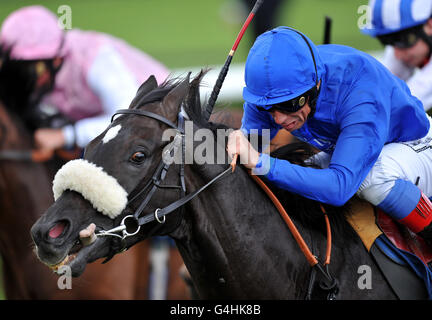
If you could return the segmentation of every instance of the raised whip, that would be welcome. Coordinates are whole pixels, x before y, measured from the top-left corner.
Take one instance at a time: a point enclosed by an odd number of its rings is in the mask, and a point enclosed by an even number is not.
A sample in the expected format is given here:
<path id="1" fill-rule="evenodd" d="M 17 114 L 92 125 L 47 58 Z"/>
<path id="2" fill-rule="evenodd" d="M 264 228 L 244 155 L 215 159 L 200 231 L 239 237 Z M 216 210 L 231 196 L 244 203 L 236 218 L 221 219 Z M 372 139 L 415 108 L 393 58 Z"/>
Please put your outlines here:
<path id="1" fill-rule="evenodd" d="M 227 74 L 229 67 L 235 52 L 245 32 L 254 16 L 261 5 L 265 0 L 257 0 L 254 6 L 249 14 L 240 31 L 236 39 L 234 44 L 229 53 L 224 65 L 221 70 L 218 76 L 217 80 L 207 104 L 207 105 L 204 111 L 204 116 L 206 120 L 208 120 L 213 110 L 213 108 L 217 99 L 223 83 Z"/>

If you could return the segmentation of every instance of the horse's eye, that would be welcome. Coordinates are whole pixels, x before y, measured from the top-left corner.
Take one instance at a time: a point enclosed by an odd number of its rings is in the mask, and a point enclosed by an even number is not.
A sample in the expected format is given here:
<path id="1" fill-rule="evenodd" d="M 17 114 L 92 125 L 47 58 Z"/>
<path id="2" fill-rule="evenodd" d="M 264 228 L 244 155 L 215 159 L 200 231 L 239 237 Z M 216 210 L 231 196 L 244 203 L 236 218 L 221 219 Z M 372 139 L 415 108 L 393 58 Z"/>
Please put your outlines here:
<path id="1" fill-rule="evenodd" d="M 140 163 L 144 161 L 145 159 L 145 154 L 143 152 L 137 151 L 139 152 L 136 152 L 132 155 L 130 159 L 135 163 Z"/>

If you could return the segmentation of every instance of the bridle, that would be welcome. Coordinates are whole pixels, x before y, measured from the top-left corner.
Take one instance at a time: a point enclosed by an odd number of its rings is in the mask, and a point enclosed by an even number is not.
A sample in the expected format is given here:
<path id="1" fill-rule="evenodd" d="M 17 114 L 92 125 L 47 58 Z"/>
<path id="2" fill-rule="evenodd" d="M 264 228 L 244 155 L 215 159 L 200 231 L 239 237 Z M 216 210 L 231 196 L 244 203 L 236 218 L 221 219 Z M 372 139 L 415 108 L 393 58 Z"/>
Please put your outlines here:
<path id="1" fill-rule="evenodd" d="M 147 194 L 133 214 L 125 216 L 121 221 L 119 225 L 109 230 L 101 230 L 96 233 L 97 236 L 112 236 L 121 240 L 121 245 L 114 249 L 109 256 L 106 261 L 110 260 L 114 255 L 127 249 L 124 240 L 129 237 L 137 234 L 142 226 L 151 222 L 156 221 L 161 224 L 165 223 L 167 215 L 179 209 L 184 210 L 183 205 L 190 201 L 212 184 L 221 178 L 227 173 L 232 171 L 231 166 L 219 174 L 207 183 L 195 191 L 186 195 L 186 189 L 184 171 L 185 147 L 185 117 L 182 110 L 178 115 L 178 126 L 163 116 L 144 110 L 134 109 L 122 109 L 117 111 L 112 117 L 112 122 L 117 114 L 128 114 L 150 118 L 158 121 L 177 131 L 173 141 L 164 148 L 161 160 L 150 180 L 146 183 L 144 187 L 135 194 L 132 198 L 128 200 L 126 207 L 136 200 L 138 197 L 148 190 Z M 155 193 L 160 188 L 180 189 L 181 194 L 180 198 L 167 206 L 162 208 L 157 208 L 154 212 L 141 217 L 141 215 Z M 181 152 L 181 157 L 179 175 L 180 185 L 164 185 L 162 184 L 171 165 L 166 159 L 174 156 L 177 152 Z"/>
<path id="2" fill-rule="evenodd" d="M 161 224 L 165 223 L 167 215 L 178 209 L 184 210 L 183 205 L 190 201 L 212 184 L 228 173 L 234 171 L 235 167 L 235 162 L 207 183 L 195 191 L 186 195 L 186 191 L 184 171 L 185 147 L 185 118 L 182 110 L 178 115 L 178 125 L 159 115 L 145 110 L 131 109 L 120 109 L 112 116 L 111 123 L 118 114 L 142 116 L 156 120 L 178 131 L 172 142 L 165 148 L 160 162 L 151 178 L 142 189 L 135 194 L 128 202 L 126 207 L 147 190 L 149 190 L 147 194 L 133 214 L 123 217 L 119 225 L 109 230 L 101 230 L 96 233 L 97 236 L 111 236 L 120 240 L 120 245 L 110 249 L 111 251 L 106 259 L 103 263 L 107 262 L 116 254 L 127 250 L 124 239 L 137 234 L 142 226 L 151 222 L 156 221 Z M 331 249 L 331 232 L 329 220 L 324 207 L 320 204 L 321 209 L 324 215 L 327 233 L 327 246 L 325 260 L 323 264 L 319 262 L 317 258 L 311 251 L 281 204 L 268 187 L 257 176 L 253 175 L 249 172 L 251 176 L 270 198 L 278 210 L 311 267 L 311 275 L 307 292 L 306 299 L 311 299 L 317 274 L 321 274 L 320 288 L 327 293 L 327 299 L 335 299 L 339 289 L 338 281 L 331 275 L 328 268 L 330 263 Z M 176 188 L 181 190 L 181 198 L 164 207 L 156 209 L 153 213 L 148 214 L 141 217 L 143 211 L 152 198 L 158 188 Z M 172 156 L 177 152 L 180 147 L 181 157 L 179 175 L 180 181 L 180 185 L 162 185 L 162 184 L 171 165 L 165 160 L 164 154 Z"/>
<path id="3" fill-rule="evenodd" d="M 108 230 L 100 230 L 96 235 L 101 236 L 112 236 L 121 240 L 122 244 L 119 249 L 111 251 L 104 263 L 108 261 L 116 254 L 127 249 L 124 240 L 128 237 L 137 234 L 142 226 L 155 220 L 161 224 L 165 223 L 167 215 L 180 207 L 183 211 L 183 206 L 212 184 L 228 173 L 234 171 L 238 156 L 235 156 L 231 165 L 203 186 L 195 191 L 186 195 L 186 190 L 184 174 L 185 144 L 185 119 L 181 110 L 178 115 L 178 125 L 159 115 L 148 111 L 135 109 L 120 109 L 112 116 L 111 123 L 117 114 L 129 114 L 147 117 L 161 122 L 178 131 L 175 138 L 164 151 L 165 154 L 174 155 L 180 147 L 181 157 L 179 177 L 181 186 L 162 186 L 161 183 L 165 178 L 170 165 L 162 159 L 151 179 L 126 205 L 127 206 L 146 190 L 150 189 L 145 198 L 132 215 L 128 215 L 123 218 L 118 226 Z M 331 248 L 331 232 L 328 218 L 322 206 L 327 228 L 327 250 L 324 265 L 320 263 L 310 250 L 283 207 L 267 186 L 256 176 L 251 176 L 269 196 L 284 220 L 310 265 L 312 269 L 306 299 L 311 299 L 317 273 L 321 274 L 323 278 L 319 283 L 321 289 L 327 292 L 327 299 L 334 299 L 339 289 L 337 280 L 330 275 L 328 268 L 330 262 Z M 264 0 L 257 0 L 240 31 L 215 84 L 209 100 L 204 112 L 204 119 L 209 120 L 211 114 L 234 54 L 246 29 Z M 181 188 L 181 198 L 163 208 L 158 208 L 151 214 L 140 217 L 144 209 L 158 188 Z M 312 51 L 312 56 L 315 64 L 315 59 Z M 310 44 L 306 41 L 310 49 Z M 121 235 L 116 234 L 121 231 Z M 305 40 L 304 36 L 300 34 Z"/>

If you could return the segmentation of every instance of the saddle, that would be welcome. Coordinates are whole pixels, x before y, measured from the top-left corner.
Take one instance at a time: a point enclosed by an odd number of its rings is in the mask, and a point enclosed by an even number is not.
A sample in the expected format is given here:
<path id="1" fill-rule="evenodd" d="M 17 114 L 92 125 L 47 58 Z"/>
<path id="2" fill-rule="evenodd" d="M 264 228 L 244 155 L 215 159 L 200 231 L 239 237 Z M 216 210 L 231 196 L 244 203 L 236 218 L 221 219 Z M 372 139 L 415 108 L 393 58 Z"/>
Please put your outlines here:
<path id="1" fill-rule="evenodd" d="M 351 209 L 352 213 L 347 219 L 362 241 L 364 245 L 376 262 L 389 284 L 400 299 L 427 299 L 428 295 L 425 284 L 425 280 L 420 278 L 413 269 L 411 265 L 401 258 L 395 247 L 417 257 L 428 268 L 432 260 L 432 248 L 421 238 L 404 226 L 398 223 L 384 212 L 363 201 L 354 201 Z"/>

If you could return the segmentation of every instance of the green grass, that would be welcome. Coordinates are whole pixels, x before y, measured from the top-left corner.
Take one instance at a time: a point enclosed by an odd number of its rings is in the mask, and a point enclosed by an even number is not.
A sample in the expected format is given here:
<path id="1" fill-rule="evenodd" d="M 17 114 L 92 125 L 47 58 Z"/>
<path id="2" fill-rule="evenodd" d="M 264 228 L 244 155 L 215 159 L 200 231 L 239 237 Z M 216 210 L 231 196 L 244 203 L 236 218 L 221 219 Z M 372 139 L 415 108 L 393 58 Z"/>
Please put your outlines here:
<path id="1" fill-rule="evenodd" d="M 56 13 L 59 6 L 66 4 L 72 8 L 72 27 L 76 28 L 106 32 L 122 38 L 158 59 L 171 68 L 182 68 L 192 66 L 206 66 L 223 64 L 228 53 L 246 17 L 239 17 L 232 22 L 236 15 L 235 0 L 96 0 L 44 0 L 43 4 Z M 377 41 L 361 34 L 357 28 L 357 21 L 359 17 L 356 9 L 368 0 L 309 0 L 295 1 L 291 0 L 284 4 L 280 12 L 278 24 L 291 26 L 305 33 L 316 43 L 321 43 L 323 38 L 324 17 L 329 14 L 333 19 L 332 42 L 351 46 L 366 51 L 382 49 Z M 23 6 L 41 3 L 43 1 L 19 0 L 0 0 L 0 22 L 13 11 Z M 244 62 L 252 42 L 251 30 L 247 30 L 234 58 L 235 63 Z M 241 108 L 241 104 L 230 104 L 230 107 Z M 4 294 L 0 291 L 0 299 L 4 299 Z M 2 282 L 0 277 L 0 289 Z"/>
<path id="2" fill-rule="evenodd" d="M 244 20 L 240 14 L 234 22 L 232 17 L 236 17 L 235 0 L 184 0 L 180 1 L 168 0 L 106 0 L 102 1 L 92 0 L 44 0 L 44 5 L 56 12 L 60 5 L 67 4 L 72 8 L 72 27 L 77 28 L 102 31 L 122 38 L 155 57 L 171 68 L 222 64 L 237 35 Z M 324 15 L 330 15 L 333 19 L 332 42 L 347 45 L 364 50 L 381 49 L 377 41 L 361 34 L 357 28 L 357 8 L 368 1 L 364 0 L 303 0 L 301 1 L 287 1 L 280 10 L 278 24 L 292 26 L 304 32 L 316 43 L 321 43 L 323 37 Z M 11 12 L 22 6 L 37 3 L 29 0 L 2 0 L 0 4 L 0 22 Z M 251 44 L 251 30 L 247 30 L 234 59 L 237 63 L 244 61 Z M 226 21 L 231 17 L 231 22 Z"/>

